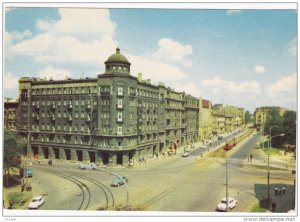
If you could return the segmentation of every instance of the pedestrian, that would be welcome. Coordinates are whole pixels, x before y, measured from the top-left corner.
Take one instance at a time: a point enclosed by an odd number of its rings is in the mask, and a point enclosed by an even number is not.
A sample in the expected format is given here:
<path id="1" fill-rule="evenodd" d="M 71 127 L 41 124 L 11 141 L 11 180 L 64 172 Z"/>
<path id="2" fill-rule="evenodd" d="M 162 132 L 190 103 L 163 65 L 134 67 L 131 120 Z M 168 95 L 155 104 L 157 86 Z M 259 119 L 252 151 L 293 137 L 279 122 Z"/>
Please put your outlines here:
<path id="1" fill-rule="evenodd" d="M 275 196 L 279 195 L 278 194 L 278 188 L 277 186 L 274 188 L 275 192 Z"/>
<path id="2" fill-rule="evenodd" d="M 14 200 L 13 202 L 12 198 L 9 202 L 9 208 L 7 209 L 12 209 L 14 204 Z"/>
<path id="3" fill-rule="evenodd" d="M 278 192 L 279 196 L 281 196 L 282 189 L 281 191 L 280 187 Z"/>
<path id="4" fill-rule="evenodd" d="M 275 212 L 276 206 L 276 202 L 272 202 L 272 212 Z"/>
<path id="5" fill-rule="evenodd" d="M 282 188 L 282 194 L 285 195 L 285 194 L 286 189 L 284 185 Z"/>

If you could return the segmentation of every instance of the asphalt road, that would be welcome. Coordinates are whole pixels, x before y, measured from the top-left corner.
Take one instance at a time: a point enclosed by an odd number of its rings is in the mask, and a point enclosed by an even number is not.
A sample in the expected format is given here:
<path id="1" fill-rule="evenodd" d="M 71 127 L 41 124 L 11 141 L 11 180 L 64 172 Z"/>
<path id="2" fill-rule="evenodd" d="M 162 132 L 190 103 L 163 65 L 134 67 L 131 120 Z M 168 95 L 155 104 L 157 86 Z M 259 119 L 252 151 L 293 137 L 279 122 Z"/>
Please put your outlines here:
<path id="1" fill-rule="evenodd" d="M 207 151 L 207 148 L 197 147 L 191 150 L 191 155 L 186 158 L 182 158 L 179 153 L 175 156 L 168 157 L 153 161 L 134 168 L 100 168 L 129 178 L 128 186 L 129 194 L 129 201 L 132 210 L 162 211 L 167 212 L 181 211 L 190 212 L 214 212 L 218 203 L 225 195 L 225 175 L 226 171 L 225 162 L 225 158 L 217 157 L 200 157 L 201 153 Z M 98 209 L 107 210 L 124 209 L 127 199 L 126 186 L 122 186 L 113 188 L 109 185 L 115 177 L 106 172 L 102 172 L 97 170 L 83 170 L 79 169 L 78 164 L 71 164 L 55 162 L 51 169 L 81 181 L 89 190 L 89 195 L 85 193 L 90 199 L 87 210 L 94 210 Z M 249 207 L 257 198 L 255 191 L 255 184 L 260 183 L 266 183 L 265 179 L 266 171 L 259 170 L 248 168 L 249 164 L 247 159 L 259 138 L 255 135 L 250 137 L 249 140 L 232 152 L 228 159 L 228 167 L 229 195 L 238 200 L 238 206 L 232 211 L 237 212 L 245 212 Z M 77 210 L 84 192 L 80 188 L 80 187 L 67 179 L 49 172 L 42 171 L 44 166 L 34 166 L 33 187 L 40 186 L 36 191 L 42 193 L 48 193 L 45 197 L 46 203 L 41 209 L 57 210 L 62 209 Z M 276 175 L 283 176 L 286 172 L 277 171 Z M 91 180 L 83 179 L 82 176 Z"/>

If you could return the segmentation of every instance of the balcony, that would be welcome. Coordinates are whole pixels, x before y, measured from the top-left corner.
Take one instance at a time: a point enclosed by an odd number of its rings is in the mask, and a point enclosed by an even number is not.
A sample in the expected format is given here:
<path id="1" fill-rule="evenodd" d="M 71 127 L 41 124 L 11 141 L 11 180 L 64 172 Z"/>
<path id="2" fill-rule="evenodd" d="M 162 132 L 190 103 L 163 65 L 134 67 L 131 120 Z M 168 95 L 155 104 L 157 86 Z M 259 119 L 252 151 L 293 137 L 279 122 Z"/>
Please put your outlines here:
<path id="1" fill-rule="evenodd" d="M 51 108 L 52 110 L 56 109 L 56 105 L 54 104 L 52 104 Z"/>
<path id="2" fill-rule="evenodd" d="M 40 109 L 40 105 L 38 104 L 36 104 L 35 107 L 35 109 Z"/>
<path id="3" fill-rule="evenodd" d="M 68 119 L 68 121 L 72 121 L 72 116 L 69 116 Z"/>
<path id="4" fill-rule="evenodd" d="M 91 105 L 89 103 L 86 107 L 86 109 L 91 109 Z"/>
<path id="5" fill-rule="evenodd" d="M 55 116 L 52 116 L 51 119 L 53 121 L 57 120 L 56 119 Z"/>
<path id="6" fill-rule="evenodd" d="M 122 136 L 124 134 L 121 132 L 117 132 L 117 136 Z"/>
<path id="7" fill-rule="evenodd" d="M 119 96 L 123 96 L 124 95 L 123 91 L 117 91 L 117 95 Z"/>
<path id="8" fill-rule="evenodd" d="M 86 121 L 89 122 L 91 121 L 90 115 L 89 117 L 88 115 Z"/>
<path id="9" fill-rule="evenodd" d="M 69 104 L 68 107 L 68 109 L 72 109 L 73 108 L 72 104 Z"/>
<path id="10" fill-rule="evenodd" d="M 124 108 L 123 104 L 117 104 L 117 109 L 124 109 Z"/>
<path id="11" fill-rule="evenodd" d="M 117 122 L 120 123 L 124 122 L 123 121 L 123 118 L 117 118 Z"/>

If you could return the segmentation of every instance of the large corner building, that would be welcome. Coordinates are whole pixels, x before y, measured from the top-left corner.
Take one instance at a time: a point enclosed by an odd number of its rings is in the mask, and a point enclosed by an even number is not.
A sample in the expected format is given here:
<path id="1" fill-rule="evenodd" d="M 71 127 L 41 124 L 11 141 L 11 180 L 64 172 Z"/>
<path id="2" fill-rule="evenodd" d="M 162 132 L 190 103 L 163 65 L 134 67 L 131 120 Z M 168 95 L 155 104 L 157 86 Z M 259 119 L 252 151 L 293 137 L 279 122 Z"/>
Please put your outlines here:
<path id="1" fill-rule="evenodd" d="M 194 142 L 198 139 L 199 119 L 199 100 L 182 92 L 178 92 L 166 87 L 162 84 L 154 85 L 148 80 L 142 80 L 141 74 L 137 77 L 130 75 L 130 62 L 121 53 L 118 47 L 116 53 L 110 56 L 105 63 L 105 72 L 94 78 L 57 80 L 46 80 L 24 77 L 19 80 L 19 131 L 23 138 L 24 143 L 28 143 L 31 156 L 37 159 L 60 159 L 74 161 L 94 162 L 107 165 L 127 165 L 129 161 L 134 163 L 150 156 L 162 154 L 168 152 L 174 154 L 179 146 Z"/>

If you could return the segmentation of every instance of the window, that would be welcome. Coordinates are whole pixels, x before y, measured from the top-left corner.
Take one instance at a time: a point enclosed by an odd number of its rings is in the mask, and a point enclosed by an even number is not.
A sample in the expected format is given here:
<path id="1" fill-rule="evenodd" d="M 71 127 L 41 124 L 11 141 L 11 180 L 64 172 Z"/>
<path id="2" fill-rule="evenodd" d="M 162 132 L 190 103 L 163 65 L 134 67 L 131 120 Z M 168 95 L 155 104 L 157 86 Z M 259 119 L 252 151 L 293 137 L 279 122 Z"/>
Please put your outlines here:
<path id="1" fill-rule="evenodd" d="M 118 87 L 117 95 L 123 95 L 123 88 L 122 87 Z"/>
<path id="2" fill-rule="evenodd" d="M 122 135 L 122 126 L 118 126 L 118 130 L 117 135 Z"/>
<path id="3" fill-rule="evenodd" d="M 120 112 L 119 111 L 117 120 L 119 121 L 123 121 L 122 117 L 122 113 Z"/>
<path id="4" fill-rule="evenodd" d="M 123 108 L 123 100 L 122 99 L 118 99 L 118 106 L 116 107 L 120 108 Z"/>

